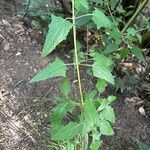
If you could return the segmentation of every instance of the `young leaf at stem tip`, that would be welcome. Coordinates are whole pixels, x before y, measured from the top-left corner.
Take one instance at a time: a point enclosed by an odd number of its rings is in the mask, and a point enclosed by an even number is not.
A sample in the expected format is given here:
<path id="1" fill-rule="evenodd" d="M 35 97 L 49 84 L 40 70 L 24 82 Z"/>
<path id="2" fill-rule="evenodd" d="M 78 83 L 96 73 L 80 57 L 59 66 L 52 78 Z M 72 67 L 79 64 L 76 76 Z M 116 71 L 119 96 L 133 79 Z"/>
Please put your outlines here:
<path id="1" fill-rule="evenodd" d="M 96 86 L 96 87 L 99 92 L 99 93 L 103 93 L 104 92 L 107 85 L 106 81 L 101 79 L 98 79 Z"/>
<path id="2" fill-rule="evenodd" d="M 71 87 L 70 82 L 67 76 L 66 79 L 65 77 L 60 86 L 60 88 L 61 92 L 67 97 L 67 96 L 71 91 Z"/>

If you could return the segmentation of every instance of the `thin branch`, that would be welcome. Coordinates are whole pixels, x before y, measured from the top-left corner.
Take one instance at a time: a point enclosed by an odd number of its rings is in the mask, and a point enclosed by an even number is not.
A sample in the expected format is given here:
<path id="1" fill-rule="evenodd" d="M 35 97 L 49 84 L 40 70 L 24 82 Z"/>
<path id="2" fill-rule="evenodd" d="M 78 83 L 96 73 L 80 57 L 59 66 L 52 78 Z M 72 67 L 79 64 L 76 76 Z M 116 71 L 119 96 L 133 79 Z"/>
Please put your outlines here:
<path id="1" fill-rule="evenodd" d="M 77 40 L 76 33 L 75 18 L 75 2 L 76 1 L 72 0 L 72 14 L 73 28 L 73 32 L 74 46 L 75 59 L 76 63 L 75 61 L 76 65 L 78 79 L 78 83 L 80 96 L 81 105 L 82 109 L 84 104 L 83 95 L 81 83 L 81 80 L 79 66 L 78 54 L 77 49 Z"/>
<path id="2" fill-rule="evenodd" d="M 128 27 L 132 25 L 135 20 L 138 16 L 141 11 L 145 6 L 148 2 L 150 0 L 144 0 L 142 4 L 139 5 L 139 6 L 131 18 L 127 23 L 123 29 L 122 28 L 122 33 L 124 33 Z"/>

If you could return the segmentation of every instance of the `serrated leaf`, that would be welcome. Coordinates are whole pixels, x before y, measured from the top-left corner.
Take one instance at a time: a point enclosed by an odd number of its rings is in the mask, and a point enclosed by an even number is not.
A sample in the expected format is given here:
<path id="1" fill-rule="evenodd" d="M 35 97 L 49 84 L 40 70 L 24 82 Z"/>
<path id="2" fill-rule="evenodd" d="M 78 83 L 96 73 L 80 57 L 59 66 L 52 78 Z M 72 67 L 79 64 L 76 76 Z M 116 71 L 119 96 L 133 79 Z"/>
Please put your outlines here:
<path id="1" fill-rule="evenodd" d="M 52 22 L 49 24 L 49 28 L 48 33 L 46 37 L 45 44 L 44 42 L 44 47 L 42 53 L 42 57 L 45 57 L 46 56 L 53 51 L 58 44 L 64 40 L 65 40 L 69 32 L 72 27 L 72 23 L 66 20 L 61 17 L 57 17 L 53 15 L 50 17 L 52 18 Z"/>
<path id="2" fill-rule="evenodd" d="M 92 134 L 92 142 L 90 146 L 90 150 L 99 150 L 100 147 L 102 143 L 102 141 L 100 141 L 100 139 L 101 133 L 100 133 L 97 131 L 93 131 Z"/>
<path id="3" fill-rule="evenodd" d="M 101 54 L 97 53 L 96 53 L 93 58 L 94 62 L 94 64 L 92 66 L 93 75 L 98 78 L 103 79 L 107 81 L 112 84 L 114 84 L 114 76 L 111 74 L 110 67 L 113 63 L 113 61 L 107 57 Z"/>
<path id="4" fill-rule="evenodd" d="M 108 54 L 113 52 L 117 50 L 118 48 L 118 44 L 114 43 L 110 43 L 112 44 L 109 44 L 103 52 L 103 54 Z"/>
<path id="5" fill-rule="evenodd" d="M 75 150 L 75 143 L 73 143 L 70 141 L 68 141 L 67 144 L 67 150 Z"/>
<path id="6" fill-rule="evenodd" d="M 97 64 L 102 65 L 106 67 L 111 67 L 109 66 L 113 65 L 113 61 L 109 58 L 103 55 L 104 54 L 95 53 L 94 57 L 93 58 L 93 59 Z"/>
<path id="7" fill-rule="evenodd" d="M 121 39 L 122 35 L 118 28 L 114 27 L 110 32 L 110 37 L 115 39 L 116 40 Z"/>
<path id="8" fill-rule="evenodd" d="M 131 27 L 127 29 L 127 33 L 133 36 L 137 35 L 136 34 L 136 30 L 132 27 Z"/>
<path id="9" fill-rule="evenodd" d="M 95 91 L 97 90 L 93 90 L 89 91 L 86 93 L 85 100 L 90 100 L 88 99 L 93 100 L 94 100 L 95 97 L 97 92 Z"/>
<path id="10" fill-rule="evenodd" d="M 114 77 L 111 73 L 111 71 L 104 66 L 99 65 L 98 63 L 94 63 L 92 67 L 93 75 L 98 78 L 103 79 L 114 85 L 115 81 L 114 83 Z"/>
<path id="11" fill-rule="evenodd" d="M 71 92 L 71 85 L 69 80 L 67 76 L 62 82 L 60 86 L 60 89 L 62 93 L 66 96 Z"/>
<path id="12" fill-rule="evenodd" d="M 77 135 L 78 135 L 82 133 L 83 125 L 81 122 L 80 124 L 75 122 L 70 122 L 69 124 L 60 128 L 59 130 L 55 131 L 55 132 L 52 136 L 53 140 L 61 140 L 59 141 L 69 140 L 76 136 Z"/>
<path id="13" fill-rule="evenodd" d="M 76 16 L 75 22 L 77 26 L 81 26 L 86 24 L 91 20 L 91 16 L 87 15 L 87 13 L 85 13 L 79 12 Z M 80 17 L 81 16 L 83 17 Z"/>
<path id="14" fill-rule="evenodd" d="M 60 102 L 57 106 L 52 109 L 53 114 L 51 119 L 52 125 L 56 125 L 60 123 L 61 123 L 62 119 L 64 118 L 67 113 L 67 112 L 71 112 L 73 109 L 75 105 L 72 101 L 68 100 L 63 100 L 65 101 Z"/>
<path id="15" fill-rule="evenodd" d="M 93 94 L 91 95 L 90 93 L 90 96 L 86 96 L 84 107 L 84 115 L 87 128 L 88 128 L 92 129 L 98 122 L 99 121 L 99 117 L 95 106 L 94 103 L 93 98 Z"/>
<path id="16" fill-rule="evenodd" d="M 145 61 L 144 57 L 142 53 L 141 49 L 135 46 L 131 49 L 132 54 L 134 54 L 139 60 L 144 61 Z"/>
<path id="17" fill-rule="evenodd" d="M 105 120 L 100 120 L 99 124 L 100 126 L 100 130 L 101 134 L 109 136 L 114 134 L 114 132 L 109 122 Z"/>
<path id="18" fill-rule="evenodd" d="M 113 102 L 116 98 L 115 96 L 108 96 L 108 98 L 106 99 L 101 99 L 100 101 L 100 105 L 98 109 L 98 111 L 100 111 L 107 107 L 107 106 Z"/>
<path id="19" fill-rule="evenodd" d="M 104 81 L 106 80 L 98 79 L 96 86 L 96 87 L 99 92 L 99 93 L 103 93 L 104 92 L 107 85 L 108 84 Z"/>
<path id="20" fill-rule="evenodd" d="M 35 76 L 30 80 L 30 83 L 40 81 L 45 80 L 49 78 L 56 77 L 60 76 L 65 77 L 66 71 L 66 66 L 62 60 L 58 58 L 56 58 L 54 62 L 49 64 L 47 67 L 42 70 Z"/>
<path id="21" fill-rule="evenodd" d="M 98 9 L 96 7 L 95 10 L 94 9 L 92 19 L 97 26 L 97 30 L 98 29 L 102 28 L 100 27 L 111 28 L 111 22 L 107 16 L 102 12 Z"/>
<path id="22" fill-rule="evenodd" d="M 92 141 L 92 142 L 90 146 L 90 150 L 99 150 L 100 147 L 102 143 L 101 144 L 100 140 L 96 140 Z"/>
<path id="23" fill-rule="evenodd" d="M 79 11 L 82 12 L 87 12 L 89 8 L 87 0 L 75 0 L 75 8 L 78 13 Z"/>
<path id="24" fill-rule="evenodd" d="M 101 118 L 107 119 L 105 120 L 112 122 L 110 123 L 115 123 L 115 116 L 113 108 L 112 108 L 109 106 L 108 106 L 103 110 L 102 111 L 100 114 Z"/>

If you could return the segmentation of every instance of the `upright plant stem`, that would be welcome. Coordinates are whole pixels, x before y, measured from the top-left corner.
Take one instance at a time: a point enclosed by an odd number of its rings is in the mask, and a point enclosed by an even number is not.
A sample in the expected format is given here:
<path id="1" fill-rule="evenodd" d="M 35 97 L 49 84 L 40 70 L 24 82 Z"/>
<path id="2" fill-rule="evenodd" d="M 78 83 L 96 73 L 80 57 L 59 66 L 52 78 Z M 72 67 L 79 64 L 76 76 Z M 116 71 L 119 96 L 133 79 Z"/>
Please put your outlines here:
<path id="1" fill-rule="evenodd" d="M 77 70 L 78 84 L 80 96 L 80 100 L 81 106 L 82 108 L 84 104 L 83 98 L 83 95 L 81 83 L 81 79 L 80 75 L 79 64 L 78 58 L 77 45 L 76 31 L 75 18 L 75 4 L 74 0 L 72 0 L 72 13 L 73 27 L 73 31 L 74 45 L 75 60 L 75 62 Z"/>
<path id="2" fill-rule="evenodd" d="M 132 24 L 140 12 L 145 6 L 148 2 L 150 0 L 145 0 L 142 2 L 143 3 L 139 5 L 139 6 L 131 18 L 127 23 L 123 29 L 122 28 L 122 33 L 124 33 L 128 27 Z"/>

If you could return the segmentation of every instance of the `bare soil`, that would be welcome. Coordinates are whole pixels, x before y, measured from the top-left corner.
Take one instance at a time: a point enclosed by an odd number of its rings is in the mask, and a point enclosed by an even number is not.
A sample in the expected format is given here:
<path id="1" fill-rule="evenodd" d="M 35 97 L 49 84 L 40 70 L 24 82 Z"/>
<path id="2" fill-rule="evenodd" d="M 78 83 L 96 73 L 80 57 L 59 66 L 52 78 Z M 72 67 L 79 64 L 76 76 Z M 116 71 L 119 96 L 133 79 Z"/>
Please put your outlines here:
<path id="1" fill-rule="evenodd" d="M 47 133 L 47 127 L 49 127 L 49 119 L 47 114 L 50 112 L 53 104 L 53 93 L 59 92 L 58 88 L 61 78 L 57 78 L 53 80 L 47 80 L 43 82 L 32 84 L 28 82 L 35 73 L 50 62 L 57 56 L 58 57 L 62 55 L 58 50 L 45 59 L 40 59 L 40 53 L 42 49 L 42 45 L 39 39 L 40 34 L 31 29 L 27 29 L 20 20 L 19 18 L 13 15 L 15 8 L 7 6 L 7 11 L 1 8 L 6 7 L 3 0 L 0 3 L 0 150 L 46 150 L 46 144 L 48 144 L 49 136 Z M 139 106 L 137 106 L 137 98 L 133 102 L 132 98 L 127 99 L 125 95 L 116 93 L 117 99 L 113 105 L 116 115 L 116 122 L 114 126 L 115 134 L 111 137 L 103 137 L 104 145 L 102 146 L 102 150 L 138 150 L 137 141 L 141 141 L 150 146 L 150 120 L 148 112 L 143 116 L 139 111 Z M 85 82 L 86 78 L 84 76 L 83 83 L 85 89 L 90 89 L 93 85 L 91 81 Z M 74 73 L 73 70 L 69 72 L 70 79 L 74 80 Z M 105 95 L 114 94 L 113 90 L 109 89 L 108 90 Z M 75 88 L 75 83 L 72 83 L 73 88 Z M 144 99 L 144 101 L 148 101 L 148 99 Z M 74 95 L 78 95 L 75 92 Z M 84 75 L 84 70 L 82 73 Z"/>

